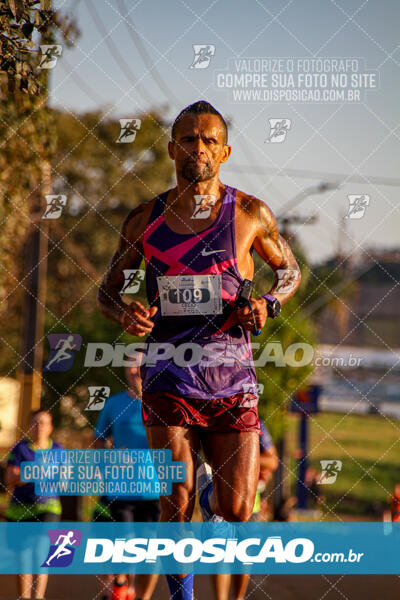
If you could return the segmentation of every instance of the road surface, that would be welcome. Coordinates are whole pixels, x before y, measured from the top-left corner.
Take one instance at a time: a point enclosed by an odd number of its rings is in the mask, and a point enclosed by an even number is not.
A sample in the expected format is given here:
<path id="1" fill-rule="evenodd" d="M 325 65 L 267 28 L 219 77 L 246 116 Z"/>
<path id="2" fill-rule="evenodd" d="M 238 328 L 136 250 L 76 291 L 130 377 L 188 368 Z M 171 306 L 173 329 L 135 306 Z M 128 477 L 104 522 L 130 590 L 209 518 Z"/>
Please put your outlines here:
<path id="1" fill-rule="evenodd" d="M 258 575 L 252 578 L 246 597 L 249 600 L 395 600 L 400 597 L 400 575 L 367 575 L 363 576 L 355 575 L 337 576 L 311 575 L 297 576 L 269 575 L 263 576 Z M 47 600 L 99 600 L 98 589 L 96 583 L 96 575 L 50 575 L 47 596 Z M 196 576 L 194 600 L 214 600 L 210 577 L 206 575 Z M 17 600 L 15 576 L 4 576 L 0 577 L 0 600 Z M 166 600 L 170 598 L 164 576 L 161 576 L 152 600 Z"/>

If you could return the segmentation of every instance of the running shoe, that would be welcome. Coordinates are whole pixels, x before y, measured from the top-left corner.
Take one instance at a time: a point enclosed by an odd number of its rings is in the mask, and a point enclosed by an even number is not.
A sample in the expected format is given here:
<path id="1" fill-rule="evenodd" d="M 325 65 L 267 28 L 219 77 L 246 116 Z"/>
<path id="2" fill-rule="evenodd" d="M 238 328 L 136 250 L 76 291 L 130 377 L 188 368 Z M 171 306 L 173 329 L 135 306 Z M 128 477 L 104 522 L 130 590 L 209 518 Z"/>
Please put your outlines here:
<path id="1" fill-rule="evenodd" d="M 220 516 L 215 514 L 211 509 L 209 503 L 209 499 L 212 489 L 212 471 L 211 467 L 208 463 L 204 462 L 198 468 L 196 472 L 196 478 L 199 501 L 199 504 L 202 516 L 204 522 L 216 522 L 214 523 L 224 522 L 224 519 Z"/>
<path id="2" fill-rule="evenodd" d="M 122 583 L 118 583 L 114 580 L 111 593 L 111 600 L 128 600 L 128 595 L 127 597 L 128 589 L 128 582 L 127 580 Z"/>

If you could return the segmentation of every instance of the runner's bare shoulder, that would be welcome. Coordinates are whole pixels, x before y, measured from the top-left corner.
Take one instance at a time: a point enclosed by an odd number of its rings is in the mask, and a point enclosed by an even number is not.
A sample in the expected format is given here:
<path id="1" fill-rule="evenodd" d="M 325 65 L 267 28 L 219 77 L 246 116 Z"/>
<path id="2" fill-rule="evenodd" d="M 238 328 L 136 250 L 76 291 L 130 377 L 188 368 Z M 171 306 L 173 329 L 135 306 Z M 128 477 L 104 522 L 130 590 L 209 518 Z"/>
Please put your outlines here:
<path id="1" fill-rule="evenodd" d="M 128 243 L 134 243 L 141 242 L 145 230 L 150 218 L 151 213 L 155 204 L 156 198 L 154 198 L 149 201 L 143 202 L 129 212 L 123 223 L 121 230 L 121 241 Z"/>
<path id="2" fill-rule="evenodd" d="M 236 208 L 238 212 L 238 217 L 248 223 L 248 226 L 257 231 L 261 229 L 265 232 L 273 231 L 276 226 L 276 220 L 269 206 L 262 200 L 254 196 L 241 191 L 237 189 L 236 202 Z"/>

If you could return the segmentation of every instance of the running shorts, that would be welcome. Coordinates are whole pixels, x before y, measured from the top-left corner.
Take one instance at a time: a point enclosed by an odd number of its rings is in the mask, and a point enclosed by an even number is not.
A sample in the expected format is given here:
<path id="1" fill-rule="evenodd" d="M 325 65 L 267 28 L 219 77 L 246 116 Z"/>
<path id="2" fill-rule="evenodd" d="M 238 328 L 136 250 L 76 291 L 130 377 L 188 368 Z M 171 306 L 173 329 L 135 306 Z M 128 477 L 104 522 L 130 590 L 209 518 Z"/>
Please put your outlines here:
<path id="1" fill-rule="evenodd" d="M 184 398 L 168 392 L 144 392 L 142 406 L 143 423 L 146 427 L 157 426 L 171 426 L 198 427 L 214 433 L 244 432 L 260 432 L 258 413 L 256 405 L 252 406 L 243 405 L 243 392 L 227 398 L 202 399 Z"/>

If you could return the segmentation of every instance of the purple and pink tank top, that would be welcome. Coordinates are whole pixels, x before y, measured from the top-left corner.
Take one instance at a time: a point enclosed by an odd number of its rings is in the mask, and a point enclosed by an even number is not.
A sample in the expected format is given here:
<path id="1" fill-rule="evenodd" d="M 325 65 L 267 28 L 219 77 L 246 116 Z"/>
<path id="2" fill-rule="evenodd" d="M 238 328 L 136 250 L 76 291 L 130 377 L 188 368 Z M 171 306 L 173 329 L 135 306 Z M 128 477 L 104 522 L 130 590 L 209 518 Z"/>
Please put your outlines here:
<path id="1" fill-rule="evenodd" d="M 180 234 L 174 231 L 166 224 L 163 214 L 169 190 L 157 196 L 143 239 L 143 245 L 146 268 L 146 286 L 149 305 L 159 307 L 154 319 L 154 328 L 147 338 L 146 363 L 143 369 L 143 392 L 169 391 L 182 397 L 199 399 L 222 398 L 244 393 L 249 407 L 258 401 L 254 394 L 256 379 L 250 343 L 250 335 L 237 320 L 234 305 L 242 280 L 237 265 L 235 231 L 235 211 L 236 189 L 225 185 L 225 193 L 217 219 L 209 227 L 197 233 Z"/>

